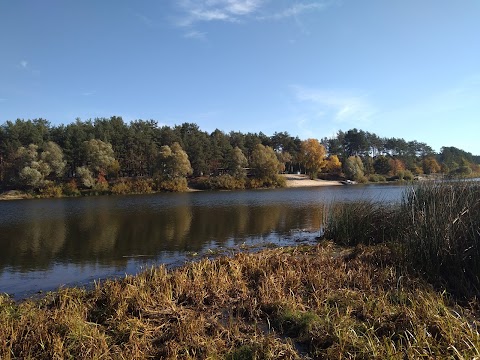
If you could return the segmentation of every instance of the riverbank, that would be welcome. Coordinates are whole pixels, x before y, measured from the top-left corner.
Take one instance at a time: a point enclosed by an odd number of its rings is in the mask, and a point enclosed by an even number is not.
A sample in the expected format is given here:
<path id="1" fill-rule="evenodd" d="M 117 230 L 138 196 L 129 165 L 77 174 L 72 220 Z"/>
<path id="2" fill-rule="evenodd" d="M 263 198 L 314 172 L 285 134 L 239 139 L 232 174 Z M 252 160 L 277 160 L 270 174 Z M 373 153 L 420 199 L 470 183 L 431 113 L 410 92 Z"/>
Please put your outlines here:
<path id="1" fill-rule="evenodd" d="M 386 246 L 346 248 L 339 248 L 328 241 L 316 246 L 303 246 L 265 250 L 254 254 L 240 253 L 233 256 L 201 260 L 170 271 L 164 267 L 154 268 L 139 275 L 100 283 L 91 291 L 75 288 L 61 290 L 42 299 L 16 303 L 0 295 L 0 359 L 22 358 L 161 358 L 174 359 L 217 358 L 236 359 L 363 358 L 367 359 L 437 358 L 453 357 L 474 359 L 480 348 L 479 321 L 473 309 L 459 306 L 418 278 L 411 278 L 398 272 L 391 252 Z"/>
<path id="2" fill-rule="evenodd" d="M 344 185 L 340 181 L 328 180 L 314 179 L 310 179 L 307 175 L 299 174 L 282 174 L 286 180 L 286 187 L 292 187 L 296 188 L 303 187 L 331 186 Z"/>
<path id="3" fill-rule="evenodd" d="M 30 199 L 33 197 L 32 196 L 26 193 L 19 191 L 15 190 L 11 190 L 0 194 L 0 200 L 15 200 L 26 199 Z"/>
<path id="4" fill-rule="evenodd" d="M 286 187 L 295 188 L 303 187 L 332 186 L 343 185 L 338 181 L 322 180 L 318 179 L 312 180 L 306 175 L 288 174 L 281 174 L 280 176 L 286 180 Z M 50 195 L 49 193 L 43 194 L 39 194 L 35 196 L 28 193 L 17 190 L 11 190 L 0 194 L 0 200 L 8 200 L 31 199 L 35 197 L 43 197 L 47 198 L 52 197 L 62 197 L 62 191 L 60 190 Z M 92 190 L 88 196 L 93 196 L 96 194 L 106 195 L 111 193 L 104 191 L 94 191 Z M 192 192 L 203 191 L 200 189 L 191 187 L 187 187 L 185 192 Z M 151 193 L 154 191 L 150 188 L 147 192 Z M 81 196 L 80 191 L 74 196 Z M 134 194 L 143 192 L 131 192 Z"/>

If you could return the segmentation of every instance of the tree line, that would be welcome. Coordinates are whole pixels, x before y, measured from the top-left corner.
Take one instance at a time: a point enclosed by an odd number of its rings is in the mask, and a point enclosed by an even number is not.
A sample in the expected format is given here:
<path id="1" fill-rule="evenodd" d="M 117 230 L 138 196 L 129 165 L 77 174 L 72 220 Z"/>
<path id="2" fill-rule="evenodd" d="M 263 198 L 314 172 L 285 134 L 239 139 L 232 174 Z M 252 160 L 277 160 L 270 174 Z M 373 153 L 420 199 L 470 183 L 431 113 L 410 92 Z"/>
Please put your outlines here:
<path id="1" fill-rule="evenodd" d="M 312 178 L 347 178 L 362 182 L 390 179 L 410 179 L 418 175 L 442 173 L 453 176 L 469 176 L 479 172 L 479 157 L 454 147 L 445 147 L 437 154 L 425 143 L 397 138 L 383 138 L 371 133 L 355 129 L 340 131 L 332 138 L 302 140 L 297 136 L 292 136 L 287 132 L 275 132 L 271 137 L 261 133 L 223 132 L 217 129 L 210 133 L 203 131 L 194 122 L 173 126 L 159 126 L 155 120 L 137 120 L 127 123 L 120 116 L 83 121 L 79 119 L 69 124 L 53 125 L 45 119 L 6 121 L 0 128 L 0 185 L 2 189 L 19 189 L 41 191 L 48 189 L 67 194 L 78 193 L 78 188 L 118 192 L 146 192 L 154 190 L 181 190 L 187 187 L 187 176 L 195 186 L 206 188 L 236 188 L 274 186 L 282 186 L 285 180 L 277 175 L 283 172 L 308 174 Z"/>

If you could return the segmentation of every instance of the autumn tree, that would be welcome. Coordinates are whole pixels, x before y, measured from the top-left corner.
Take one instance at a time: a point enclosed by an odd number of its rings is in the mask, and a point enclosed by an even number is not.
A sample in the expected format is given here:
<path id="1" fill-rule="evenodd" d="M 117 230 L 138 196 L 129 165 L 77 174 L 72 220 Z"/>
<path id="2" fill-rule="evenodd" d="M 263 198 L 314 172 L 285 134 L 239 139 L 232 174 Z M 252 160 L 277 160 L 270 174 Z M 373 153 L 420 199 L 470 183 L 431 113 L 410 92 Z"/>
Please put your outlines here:
<path id="1" fill-rule="evenodd" d="M 256 178 L 274 178 L 278 174 L 282 167 L 274 151 L 271 147 L 262 145 L 263 144 L 256 144 L 252 152 L 251 158 L 250 165 Z"/>
<path id="2" fill-rule="evenodd" d="M 325 163 L 325 166 L 323 170 L 324 171 L 331 174 L 340 174 L 342 170 L 342 164 L 339 159 L 337 155 L 330 155 L 327 159 Z"/>
<path id="3" fill-rule="evenodd" d="M 246 176 L 246 172 L 245 168 L 247 167 L 248 163 L 247 159 L 240 148 L 237 146 L 231 150 L 230 153 L 228 164 L 229 173 L 236 178 L 243 178 Z"/>
<path id="4" fill-rule="evenodd" d="M 84 147 L 88 164 L 88 168 L 98 174 L 101 173 L 105 175 L 111 173 L 115 173 L 119 168 L 118 162 L 115 158 L 113 149 L 111 144 L 97 139 L 94 139 L 84 142 Z"/>
<path id="5" fill-rule="evenodd" d="M 346 160 L 345 165 L 345 175 L 350 179 L 361 182 L 364 181 L 364 168 L 362 160 L 359 156 L 351 156 Z"/>
<path id="6" fill-rule="evenodd" d="M 159 174 L 162 178 L 171 179 L 186 177 L 188 175 L 192 174 L 192 168 L 187 154 L 182 148 L 179 143 L 175 142 L 171 146 L 165 145 L 160 148 L 158 159 L 158 164 Z"/>
<path id="7" fill-rule="evenodd" d="M 49 166 L 51 171 L 55 176 L 55 177 L 59 178 L 64 175 L 66 165 L 66 161 L 64 159 L 64 155 L 62 150 L 59 145 L 51 141 L 47 141 L 43 146 L 43 150 L 40 155 L 40 160 L 44 162 Z"/>
<path id="8" fill-rule="evenodd" d="M 424 158 L 422 164 L 423 170 L 425 174 L 433 174 L 438 173 L 441 169 L 441 168 L 436 159 L 432 156 L 429 156 Z"/>
<path id="9" fill-rule="evenodd" d="M 314 139 L 308 139 L 301 142 L 300 160 L 310 177 L 312 179 L 316 178 L 318 173 L 325 165 L 325 159 L 326 151 L 323 145 L 320 144 L 318 140 Z"/>
<path id="10" fill-rule="evenodd" d="M 39 148 L 36 144 L 31 144 L 27 147 L 19 147 L 15 155 L 15 167 L 17 174 L 17 180 L 20 185 L 33 188 L 41 188 L 47 184 L 48 177 L 52 174 L 52 179 L 55 180 L 63 175 L 65 168 L 65 162 L 63 159 L 63 153 L 60 147 L 56 144 L 50 141 L 44 144 L 43 148 L 39 153 Z"/>
<path id="11" fill-rule="evenodd" d="M 96 187 L 97 190 L 106 190 L 108 187 L 108 183 L 104 177 L 108 174 L 116 174 L 119 170 L 119 163 L 115 158 L 113 149 L 111 144 L 97 139 L 92 139 L 83 143 L 83 147 L 85 155 L 86 162 L 85 166 L 77 167 L 76 172 L 77 177 L 79 177 L 81 183 L 86 187 Z M 94 181 L 91 179 L 97 179 Z"/>
<path id="12" fill-rule="evenodd" d="M 397 158 L 392 158 L 388 160 L 390 165 L 391 171 L 390 170 L 391 175 L 398 175 L 398 173 L 404 171 L 405 169 L 405 165 L 403 161 Z"/>
<path id="13" fill-rule="evenodd" d="M 280 170 L 281 172 L 285 172 L 286 168 L 286 164 L 291 162 L 293 158 L 291 154 L 289 152 L 285 151 L 276 151 L 277 159 L 278 159 L 282 166 Z"/>

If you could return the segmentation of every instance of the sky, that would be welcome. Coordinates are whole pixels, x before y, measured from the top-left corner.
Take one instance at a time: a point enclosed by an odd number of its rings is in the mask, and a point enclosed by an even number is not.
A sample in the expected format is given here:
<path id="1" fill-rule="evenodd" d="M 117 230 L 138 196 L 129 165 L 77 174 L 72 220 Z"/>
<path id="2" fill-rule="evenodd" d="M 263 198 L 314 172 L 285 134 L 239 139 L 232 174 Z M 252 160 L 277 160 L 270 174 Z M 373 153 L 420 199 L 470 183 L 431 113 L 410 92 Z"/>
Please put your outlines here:
<path id="1" fill-rule="evenodd" d="M 218 0 L 0 0 L 0 124 L 8 120 L 43 118 L 55 125 L 101 117 L 122 116 L 125 121 L 155 119 L 161 125 L 172 126 L 186 122 L 196 123 L 204 131 L 212 130 L 273 133 L 285 131 L 302 139 L 332 137 L 340 130 L 361 129 L 385 137 L 395 137 L 425 142 L 438 152 L 442 146 L 454 146 L 480 156 L 480 1 L 476 0 Z"/>

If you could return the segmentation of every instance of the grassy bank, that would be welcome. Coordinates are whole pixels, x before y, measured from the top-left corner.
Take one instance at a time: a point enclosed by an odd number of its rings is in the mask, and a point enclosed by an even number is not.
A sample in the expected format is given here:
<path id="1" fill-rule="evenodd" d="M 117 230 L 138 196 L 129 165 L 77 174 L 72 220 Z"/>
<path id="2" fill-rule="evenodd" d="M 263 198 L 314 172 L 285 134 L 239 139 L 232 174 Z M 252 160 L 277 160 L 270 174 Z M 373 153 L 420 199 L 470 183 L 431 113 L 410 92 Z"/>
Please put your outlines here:
<path id="1" fill-rule="evenodd" d="M 6 297 L 0 298 L 0 359 L 22 358 L 48 359 L 55 358 L 105 358 L 232 359 L 363 358 L 367 359 L 448 358 L 469 359 L 480 356 L 480 339 L 475 308 L 460 307 L 420 279 L 400 274 L 391 251 L 386 246 L 342 248 L 325 241 L 319 246 L 263 250 L 255 254 L 239 254 L 214 260 L 202 260 L 171 271 L 159 267 L 134 277 L 98 284 L 93 290 L 65 289 L 41 299 L 15 303 Z"/>

